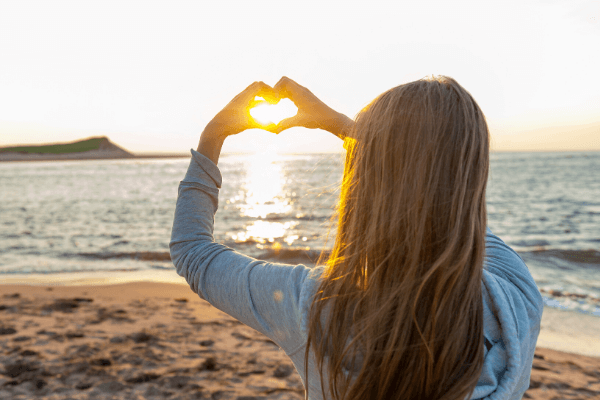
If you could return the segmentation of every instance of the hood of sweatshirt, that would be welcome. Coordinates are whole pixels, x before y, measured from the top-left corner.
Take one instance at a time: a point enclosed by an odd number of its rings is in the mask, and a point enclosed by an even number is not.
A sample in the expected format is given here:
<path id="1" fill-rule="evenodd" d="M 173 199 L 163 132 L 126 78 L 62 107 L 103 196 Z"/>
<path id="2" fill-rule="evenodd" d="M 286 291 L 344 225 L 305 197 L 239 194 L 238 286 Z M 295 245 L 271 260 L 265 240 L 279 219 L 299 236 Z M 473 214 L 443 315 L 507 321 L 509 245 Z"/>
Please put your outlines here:
<path id="1" fill-rule="evenodd" d="M 543 310 L 543 301 L 536 284 L 522 259 L 500 239 L 491 233 L 488 228 L 486 239 L 486 259 L 484 265 L 482 288 L 484 316 L 485 358 L 483 369 L 472 397 L 474 399 L 521 399 L 525 391 L 529 388 L 531 371 Z"/>

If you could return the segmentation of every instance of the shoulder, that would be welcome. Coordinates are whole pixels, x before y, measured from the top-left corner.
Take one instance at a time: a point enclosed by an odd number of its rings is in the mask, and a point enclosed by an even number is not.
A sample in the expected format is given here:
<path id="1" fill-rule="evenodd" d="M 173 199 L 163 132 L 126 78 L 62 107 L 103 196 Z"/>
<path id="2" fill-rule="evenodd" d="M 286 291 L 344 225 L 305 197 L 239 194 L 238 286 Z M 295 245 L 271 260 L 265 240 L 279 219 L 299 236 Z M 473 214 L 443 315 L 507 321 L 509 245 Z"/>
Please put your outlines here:
<path id="1" fill-rule="evenodd" d="M 500 296 L 506 298 L 511 304 L 520 303 L 522 302 L 531 317 L 535 317 L 541 319 L 541 315 L 543 310 L 543 301 L 538 288 L 527 266 L 521 257 L 508 245 L 488 228 L 486 235 L 486 253 L 484 261 L 484 284 L 491 293 L 496 293 L 496 297 Z M 491 286 L 498 286 L 498 290 L 494 290 Z"/>

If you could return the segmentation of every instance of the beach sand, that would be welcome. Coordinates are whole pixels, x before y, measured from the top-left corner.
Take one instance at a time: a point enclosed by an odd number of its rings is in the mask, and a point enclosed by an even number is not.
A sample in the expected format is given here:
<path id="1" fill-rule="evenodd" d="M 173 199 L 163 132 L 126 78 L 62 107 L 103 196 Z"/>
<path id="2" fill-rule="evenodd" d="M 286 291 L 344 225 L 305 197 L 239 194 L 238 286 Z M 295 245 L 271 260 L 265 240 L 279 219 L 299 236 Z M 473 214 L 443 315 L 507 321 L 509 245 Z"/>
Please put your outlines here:
<path id="1" fill-rule="evenodd" d="M 268 338 L 213 307 L 193 293 L 188 286 L 180 283 L 134 282 L 106 285 L 86 284 L 81 286 L 0 284 L 0 399 L 97 399 L 304 399 L 304 390 L 300 377 L 283 351 Z M 600 398 L 600 358 L 558 351 L 539 347 L 536 351 L 530 386 L 524 397 L 534 399 L 585 399 Z M 552 332 L 549 340 L 560 340 L 560 333 Z"/>

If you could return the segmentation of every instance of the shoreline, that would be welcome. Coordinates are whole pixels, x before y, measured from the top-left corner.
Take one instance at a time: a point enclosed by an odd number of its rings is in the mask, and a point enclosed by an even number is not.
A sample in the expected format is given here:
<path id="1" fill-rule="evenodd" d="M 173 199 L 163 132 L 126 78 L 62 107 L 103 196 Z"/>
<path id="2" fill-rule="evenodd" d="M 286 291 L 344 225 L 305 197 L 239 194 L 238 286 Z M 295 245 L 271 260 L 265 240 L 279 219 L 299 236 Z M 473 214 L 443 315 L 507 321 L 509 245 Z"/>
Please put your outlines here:
<path id="1" fill-rule="evenodd" d="M 153 269 L 130 271 L 92 271 L 40 274 L 9 274 L 3 275 L 0 284 L 0 288 L 5 285 L 26 286 L 47 286 L 51 287 L 76 286 L 91 286 L 116 285 L 126 283 L 134 283 L 136 282 L 145 283 L 149 282 L 171 284 L 179 284 L 188 287 L 188 285 L 184 278 L 178 275 L 173 266 L 172 270 Z"/>
<path id="2" fill-rule="evenodd" d="M 115 399 L 177 397 L 187 399 L 257 397 L 267 399 L 304 399 L 304 391 L 300 377 L 286 354 L 267 337 L 246 326 L 202 300 L 183 282 L 113 281 L 109 283 L 85 280 L 96 283 L 79 285 L 10 283 L 0 284 L 0 369 L 0 397 L 17 399 L 69 397 L 81 399 L 109 396 Z M 600 394 L 600 358 L 559 351 L 538 346 L 533 365 L 530 388 L 524 398 L 540 399 L 555 398 L 583 398 Z"/>
<path id="3" fill-rule="evenodd" d="M 159 159 L 182 158 L 189 158 L 191 155 L 181 154 L 177 154 L 155 155 L 136 155 L 124 157 L 103 156 L 95 157 L 74 155 L 76 156 L 47 156 L 49 157 L 41 156 L 33 157 L 11 158 L 4 158 L 0 157 L 0 162 L 38 162 L 45 161 L 43 162 L 52 161 L 78 161 L 101 160 L 125 160 L 148 159 Z"/>
<path id="4" fill-rule="evenodd" d="M 187 291 L 192 296 L 199 297 L 190 290 L 184 278 L 178 275 L 174 270 L 111 271 L 80 272 L 49 274 L 13 274 L 3 276 L 0 282 L 0 293 L 4 292 L 9 287 L 38 288 L 47 290 L 51 288 L 72 288 L 79 291 L 83 288 L 110 287 L 120 285 L 135 284 L 178 285 L 183 292 Z M 563 310 L 551 307 L 545 305 L 537 345 L 538 347 L 580 355 L 600 358 L 600 343 L 597 332 L 600 332 L 600 317 L 569 310 Z"/>
<path id="5" fill-rule="evenodd" d="M 116 156 L 106 155 L 96 156 L 82 155 L 77 153 L 61 155 L 45 156 L 33 155 L 35 156 L 14 156 L 15 153 L 3 153 L 11 155 L 10 157 L 0 156 L 0 163 L 7 162 L 54 161 L 76 161 L 99 160 L 119 160 L 124 159 L 128 160 L 141 159 L 159 159 L 182 158 L 188 158 L 191 156 L 187 153 L 165 154 L 140 154 L 129 156 Z M 491 154 L 526 153 L 593 153 L 600 152 L 600 150 L 566 150 L 546 151 L 542 150 L 538 151 L 522 150 L 524 151 L 502 150 L 490 151 Z M 245 154 L 252 154 L 250 153 L 231 152 L 233 153 L 222 153 L 222 156 L 228 155 Z M 342 152 L 333 152 L 321 153 L 317 154 L 342 154 Z M 302 155 L 311 153 L 293 153 L 282 153 L 288 155 L 298 154 Z"/>

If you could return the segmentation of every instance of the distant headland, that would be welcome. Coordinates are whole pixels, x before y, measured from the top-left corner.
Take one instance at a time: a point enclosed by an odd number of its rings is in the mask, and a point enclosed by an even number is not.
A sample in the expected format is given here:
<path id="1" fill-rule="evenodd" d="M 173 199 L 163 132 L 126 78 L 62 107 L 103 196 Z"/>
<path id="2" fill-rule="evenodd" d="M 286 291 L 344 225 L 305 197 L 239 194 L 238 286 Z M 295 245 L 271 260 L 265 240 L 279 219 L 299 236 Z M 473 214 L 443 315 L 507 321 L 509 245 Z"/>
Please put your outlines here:
<path id="1" fill-rule="evenodd" d="M 189 155 L 181 154 L 172 155 L 168 154 L 134 154 L 113 143 L 106 137 L 93 137 L 69 143 L 61 143 L 38 145 L 0 147 L 0 161 L 41 161 L 64 160 L 118 159 L 159 158 L 189 157 Z"/>

